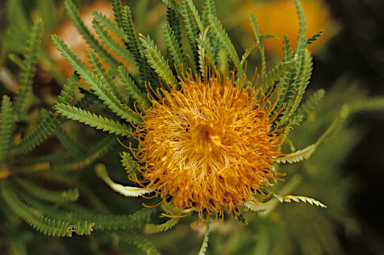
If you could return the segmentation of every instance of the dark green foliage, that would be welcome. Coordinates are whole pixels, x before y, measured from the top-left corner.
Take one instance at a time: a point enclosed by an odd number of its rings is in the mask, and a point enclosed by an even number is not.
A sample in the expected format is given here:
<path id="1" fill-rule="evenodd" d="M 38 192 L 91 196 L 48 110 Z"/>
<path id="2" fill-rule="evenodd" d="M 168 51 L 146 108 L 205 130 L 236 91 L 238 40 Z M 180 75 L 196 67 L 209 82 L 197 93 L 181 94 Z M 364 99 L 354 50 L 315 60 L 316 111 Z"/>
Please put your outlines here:
<path id="1" fill-rule="evenodd" d="M 24 107 L 27 102 L 31 92 L 33 79 L 36 66 L 38 59 L 38 51 L 42 34 L 42 28 L 43 24 L 42 20 L 36 20 L 32 29 L 31 35 L 29 38 L 24 57 L 25 60 L 22 66 L 23 67 L 22 72 L 20 78 L 20 85 L 19 92 L 15 98 L 14 107 L 15 114 L 18 115 L 22 113 Z"/>
<path id="2" fill-rule="evenodd" d="M 13 121 L 12 116 L 13 118 L 12 109 L 12 103 L 10 102 L 10 98 L 7 96 L 3 96 L 0 117 L 0 165 L 2 165 L 3 164 L 6 157 L 10 148 L 10 141 L 13 130 Z"/>

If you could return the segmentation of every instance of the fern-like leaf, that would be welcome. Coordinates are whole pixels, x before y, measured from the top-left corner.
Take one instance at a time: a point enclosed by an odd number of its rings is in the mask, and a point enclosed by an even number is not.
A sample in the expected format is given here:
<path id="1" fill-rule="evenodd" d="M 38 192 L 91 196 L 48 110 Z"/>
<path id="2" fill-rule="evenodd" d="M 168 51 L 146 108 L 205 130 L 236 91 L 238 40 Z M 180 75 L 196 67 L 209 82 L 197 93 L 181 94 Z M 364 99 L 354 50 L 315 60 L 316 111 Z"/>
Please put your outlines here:
<path id="1" fill-rule="evenodd" d="M 14 111 L 16 115 L 21 114 L 24 110 L 25 104 L 28 100 L 27 99 L 30 95 L 31 90 L 36 66 L 38 59 L 38 55 L 39 47 L 41 39 L 43 26 L 43 20 L 39 19 L 35 21 L 30 34 L 26 50 L 24 56 L 25 58 L 20 78 L 20 82 L 19 91 L 16 95 L 13 105 Z"/>
<path id="2" fill-rule="evenodd" d="M 174 226 L 179 222 L 179 218 L 174 218 L 169 220 L 164 223 L 160 224 L 146 224 L 144 229 L 145 233 L 150 234 L 162 232 L 166 231 Z"/>
<path id="3" fill-rule="evenodd" d="M 112 111 L 123 119 L 127 119 L 132 122 L 136 124 L 141 123 L 141 120 L 137 114 L 129 110 L 111 93 L 110 89 L 106 88 L 93 72 L 90 71 L 80 60 L 68 47 L 61 38 L 56 35 L 52 35 L 52 39 L 57 48 L 78 74 L 85 80 L 87 84 L 91 85 L 91 89 L 95 91 L 95 93 Z M 92 60 L 96 62 L 98 60 L 93 56 L 94 51 L 90 48 L 89 52 L 92 57 Z"/>
<path id="4" fill-rule="evenodd" d="M 122 8 L 121 1 L 119 0 L 112 0 L 112 7 L 114 14 L 116 23 L 117 23 L 120 28 L 123 28 Z"/>
<path id="5" fill-rule="evenodd" d="M 135 220 L 140 220 L 145 221 L 149 220 L 150 216 L 158 211 L 158 207 L 156 206 L 157 207 L 148 208 L 144 208 L 138 211 L 132 215 L 132 218 Z"/>
<path id="6" fill-rule="evenodd" d="M 42 232 L 47 235 L 58 236 L 72 236 L 72 231 L 73 225 L 71 225 L 67 222 L 55 221 L 45 217 L 36 210 L 28 206 L 19 199 L 14 193 L 10 187 L 5 180 L 1 180 L 0 186 L 1 190 L 1 194 L 6 203 L 10 206 L 15 213 L 26 221 L 30 225 L 38 231 Z"/>
<path id="7" fill-rule="evenodd" d="M 139 165 L 135 162 L 134 161 L 132 157 L 129 153 L 125 152 L 124 151 L 121 155 L 122 160 L 121 161 L 124 168 L 125 166 L 125 169 L 128 175 L 128 178 L 130 178 L 136 175 L 137 172 L 138 174 Z"/>
<path id="8" fill-rule="evenodd" d="M 112 181 L 108 175 L 104 165 L 98 164 L 95 169 L 96 172 L 99 178 L 103 180 L 111 189 L 120 194 L 127 197 L 138 197 L 151 192 L 150 190 L 143 188 L 124 186 L 116 183 Z"/>
<path id="9" fill-rule="evenodd" d="M 9 154 L 10 150 L 11 141 L 13 137 L 13 129 L 14 125 L 12 104 L 9 97 L 5 95 L 2 99 L 2 104 L 0 116 L 0 166 L 4 163 L 6 156 Z"/>
<path id="10" fill-rule="evenodd" d="M 297 111 L 296 115 L 302 115 L 306 119 L 309 114 L 309 113 L 313 111 L 315 107 L 321 100 L 324 96 L 325 92 L 323 89 L 319 89 L 302 105 L 300 107 Z"/>
<path id="11" fill-rule="evenodd" d="M 216 16 L 210 15 L 208 17 L 211 25 L 211 29 L 215 32 L 214 33 L 220 41 L 222 45 L 226 50 L 232 62 L 236 65 L 238 73 L 238 77 L 242 77 L 243 72 L 243 68 L 241 67 L 239 57 L 229 37 L 223 28 L 219 20 L 218 20 Z"/>
<path id="12" fill-rule="evenodd" d="M 171 55 L 178 73 L 181 74 L 183 73 L 183 68 L 185 68 L 186 67 L 183 50 L 181 47 L 181 43 L 174 32 L 172 28 L 168 23 L 164 27 L 164 33 L 168 49 Z"/>
<path id="13" fill-rule="evenodd" d="M 119 65 L 118 61 L 106 51 L 106 49 L 101 45 L 99 43 L 85 25 L 81 19 L 80 14 L 75 5 L 69 0 L 65 0 L 64 4 L 67 11 L 72 21 L 79 32 L 90 46 L 92 48 L 113 68 L 117 68 Z"/>
<path id="14" fill-rule="evenodd" d="M 148 107 L 151 105 L 149 101 L 146 93 L 141 91 L 136 85 L 135 83 L 125 68 L 121 66 L 121 67 L 118 68 L 118 73 L 124 86 L 127 90 L 130 96 L 137 101 L 139 101 L 137 105 L 140 111 L 144 112 L 144 110 L 141 105 L 142 104 Z"/>
<path id="15" fill-rule="evenodd" d="M 56 115 L 56 109 L 52 108 L 50 112 L 46 115 L 30 133 L 20 141 L 16 148 L 16 154 L 18 155 L 29 152 L 38 145 L 45 139 L 54 132 L 54 131 L 59 125 L 63 120 L 63 119 L 60 115 Z M 78 86 L 79 79 L 76 75 L 72 75 L 67 81 L 57 100 L 57 102 L 65 104 L 69 104 L 72 100 Z"/>
<path id="16" fill-rule="evenodd" d="M 148 62 L 151 66 L 161 78 L 171 85 L 176 88 L 178 83 L 170 68 L 169 67 L 157 47 L 154 43 L 153 40 L 152 41 L 148 35 L 147 38 L 139 38 L 145 50 L 145 55 L 148 61 Z"/>
<path id="17" fill-rule="evenodd" d="M 193 13 L 190 8 L 191 8 L 188 1 L 187 0 L 183 0 L 182 7 L 182 17 L 183 17 L 187 33 L 188 40 L 191 47 L 193 56 L 194 64 L 195 67 L 199 67 L 197 51 L 198 51 L 198 45 L 196 40 L 198 39 L 200 31 L 198 24 L 193 15 Z"/>
<path id="18" fill-rule="evenodd" d="M 117 231 L 117 235 L 118 235 L 120 240 L 123 242 L 131 243 L 135 245 L 143 251 L 148 255 L 160 255 L 160 254 L 153 245 L 153 244 L 148 241 L 148 240 L 134 232 L 131 231 L 128 233 L 121 231 Z"/>
<path id="19" fill-rule="evenodd" d="M 319 206 L 317 207 L 327 208 L 327 206 L 320 202 L 312 198 L 301 196 L 296 196 L 288 195 L 281 197 L 275 194 L 273 195 L 281 202 L 291 202 L 291 201 L 309 203 L 309 204 Z"/>
<path id="20" fill-rule="evenodd" d="M 203 243 L 198 254 L 199 255 L 205 255 L 207 250 L 209 237 L 209 222 L 207 222 L 206 225 L 206 229 L 204 237 Z"/>
<path id="21" fill-rule="evenodd" d="M 34 196 L 47 201 L 52 202 L 63 202 L 74 201 L 78 199 L 79 195 L 79 193 L 77 189 L 67 190 L 57 191 L 53 191 L 42 188 L 29 181 L 23 180 L 19 178 L 19 179 L 16 180 L 18 184 Z"/>
<path id="22" fill-rule="evenodd" d="M 323 34 L 324 30 L 319 30 L 316 34 L 307 40 L 307 43 L 308 45 L 312 43 L 318 39 Z"/>
<path id="23" fill-rule="evenodd" d="M 94 52 L 92 49 L 89 49 L 88 54 L 89 62 L 93 71 L 98 79 L 102 83 L 103 87 L 99 87 L 102 88 L 109 89 L 110 93 L 104 93 L 109 95 L 111 101 L 114 100 L 114 103 L 119 106 L 124 102 L 125 102 L 125 98 L 122 95 L 122 93 L 115 83 L 114 80 L 115 76 L 113 78 L 110 71 L 107 72 L 99 58 Z"/>
<path id="24" fill-rule="evenodd" d="M 95 114 L 85 110 L 72 106 L 64 104 L 58 104 L 54 107 L 56 107 L 58 113 L 65 117 L 85 124 L 105 132 L 113 133 L 117 135 L 126 136 L 130 136 L 130 131 L 129 133 L 130 128 L 124 124 L 122 124 Z"/>
<path id="25" fill-rule="evenodd" d="M 95 30 L 103 44 L 113 52 L 114 52 L 119 56 L 123 58 L 126 62 L 131 64 L 136 66 L 136 62 L 132 54 L 119 43 L 110 35 L 108 33 L 104 26 L 97 19 L 93 19 L 93 26 Z M 92 13 L 95 15 L 95 12 Z M 120 65 L 122 65 L 121 62 Z"/>
<path id="26" fill-rule="evenodd" d="M 264 43 L 262 39 L 262 37 L 260 33 L 256 17 L 251 13 L 250 16 L 250 21 L 253 28 L 254 33 L 256 38 L 256 42 L 258 43 L 258 46 L 261 57 L 262 62 L 261 65 L 262 65 L 261 72 L 261 76 L 263 80 L 266 73 L 266 60 L 265 56 Z"/>
<path id="27" fill-rule="evenodd" d="M 291 163 L 295 163 L 305 160 L 303 159 L 308 159 L 314 152 L 317 146 L 316 144 L 313 144 L 303 149 L 289 154 L 283 157 L 274 159 L 275 162 L 280 163 L 287 163 L 285 162 Z"/>

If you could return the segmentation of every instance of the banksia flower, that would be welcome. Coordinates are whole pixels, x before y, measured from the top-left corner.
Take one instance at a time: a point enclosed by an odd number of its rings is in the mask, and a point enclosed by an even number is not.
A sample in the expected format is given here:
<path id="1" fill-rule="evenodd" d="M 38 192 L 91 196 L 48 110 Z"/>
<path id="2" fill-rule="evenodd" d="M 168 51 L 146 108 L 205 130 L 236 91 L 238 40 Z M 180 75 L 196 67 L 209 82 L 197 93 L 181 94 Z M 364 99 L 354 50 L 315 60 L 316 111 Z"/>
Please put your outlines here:
<path id="1" fill-rule="evenodd" d="M 162 90 L 156 94 L 156 98 L 151 98 L 152 108 L 147 110 L 143 118 L 144 124 L 138 128 L 135 135 L 140 144 L 137 153 L 138 163 L 143 164 L 140 168 L 140 172 L 144 178 L 138 182 L 145 184 L 147 189 L 151 190 L 161 196 L 163 200 L 182 210 L 195 208 L 202 218 L 204 213 L 208 215 L 212 212 L 223 214 L 223 207 L 238 216 L 240 205 L 252 198 L 255 191 L 260 191 L 261 186 L 269 186 L 271 180 L 278 179 L 272 165 L 273 159 L 281 156 L 280 147 L 283 142 L 289 126 L 280 127 L 273 123 L 284 108 L 273 112 L 277 102 L 270 102 L 272 95 L 270 91 L 266 96 L 261 89 L 256 89 L 252 84 L 245 88 L 244 82 L 236 82 L 233 75 L 231 79 L 224 77 L 221 82 L 220 74 L 212 73 L 203 82 L 199 76 L 195 80 L 188 76 L 181 84 L 181 90 L 174 89 L 170 92 Z"/>

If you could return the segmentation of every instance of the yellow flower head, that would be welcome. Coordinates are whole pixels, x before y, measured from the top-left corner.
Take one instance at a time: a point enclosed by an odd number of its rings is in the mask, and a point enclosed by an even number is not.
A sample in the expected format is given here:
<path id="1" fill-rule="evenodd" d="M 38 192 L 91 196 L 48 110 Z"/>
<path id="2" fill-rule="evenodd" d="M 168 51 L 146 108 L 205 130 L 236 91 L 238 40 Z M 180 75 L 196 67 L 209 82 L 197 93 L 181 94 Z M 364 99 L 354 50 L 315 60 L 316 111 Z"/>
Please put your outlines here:
<path id="1" fill-rule="evenodd" d="M 269 102 L 273 93 L 264 94 L 261 89 L 255 88 L 251 85 L 244 89 L 244 82 L 235 82 L 233 77 L 220 79 L 220 75 L 211 75 L 206 80 L 187 78 L 181 84 L 181 90 L 174 89 L 169 92 L 163 89 L 155 94 L 159 99 L 152 98 L 152 108 L 147 110 L 144 119 L 144 125 L 138 128 L 135 135 L 140 142 L 136 156 L 141 164 L 140 171 L 143 177 L 139 182 L 145 185 L 147 189 L 155 192 L 167 203 L 172 203 L 177 209 L 195 209 L 202 219 L 204 214 L 214 212 L 223 216 L 223 207 L 238 216 L 239 206 L 253 197 L 255 192 L 263 185 L 268 186 L 271 180 L 277 180 L 272 164 L 274 158 L 281 156 L 280 147 L 286 134 L 287 126 L 281 128 L 273 123 L 280 111 L 272 112 L 276 102 Z"/>

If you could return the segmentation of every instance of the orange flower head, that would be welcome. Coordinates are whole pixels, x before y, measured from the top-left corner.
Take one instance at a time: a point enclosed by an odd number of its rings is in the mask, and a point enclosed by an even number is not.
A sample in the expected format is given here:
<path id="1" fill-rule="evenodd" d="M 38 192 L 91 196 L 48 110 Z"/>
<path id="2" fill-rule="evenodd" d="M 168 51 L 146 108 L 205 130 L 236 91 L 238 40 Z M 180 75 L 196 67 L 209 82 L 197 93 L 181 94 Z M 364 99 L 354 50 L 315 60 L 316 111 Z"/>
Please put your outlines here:
<path id="1" fill-rule="evenodd" d="M 141 164 L 140 171 L 144 179 L 136 182 L 146 185 L 146 188 L 155 192 L 167 203 L 171 203 L 180 210 L 191 209 L 198 211 L 200 218 L 204 219 L 204 215 L 214 213 L 223 215 L 223 207 L 237 216 L 239 212 L 238 206 L 254 196 L 255 191 L 260 190 L 261 186 L 270 186 L 270 180 L 276 180 L 274 169 L 272 165 L 273 159 L 281 155 L 280 148 L 285 136 L 287 128 L 280 128 L 273 123 L 280 111 L 272 113 L 275 103 L 270 102 L 271 92 L 266 95 L 261 90 L 250 86 L 244 89 L 244 82 L 235 82 L 234 78 L 230 79 L 224 77 L 223 82 L 212 74 L 203 83 L 200 78 L 193 79 L 184 77 L 180 90 L 173 89 L 169 92 L 163 89 L 155 94 L 160 99 L 151 98 L 152 108 L 147 110 L 143 126 L 137 128 L 135 135 L 140 142 L 139 149 L 135 154 Z"/>

